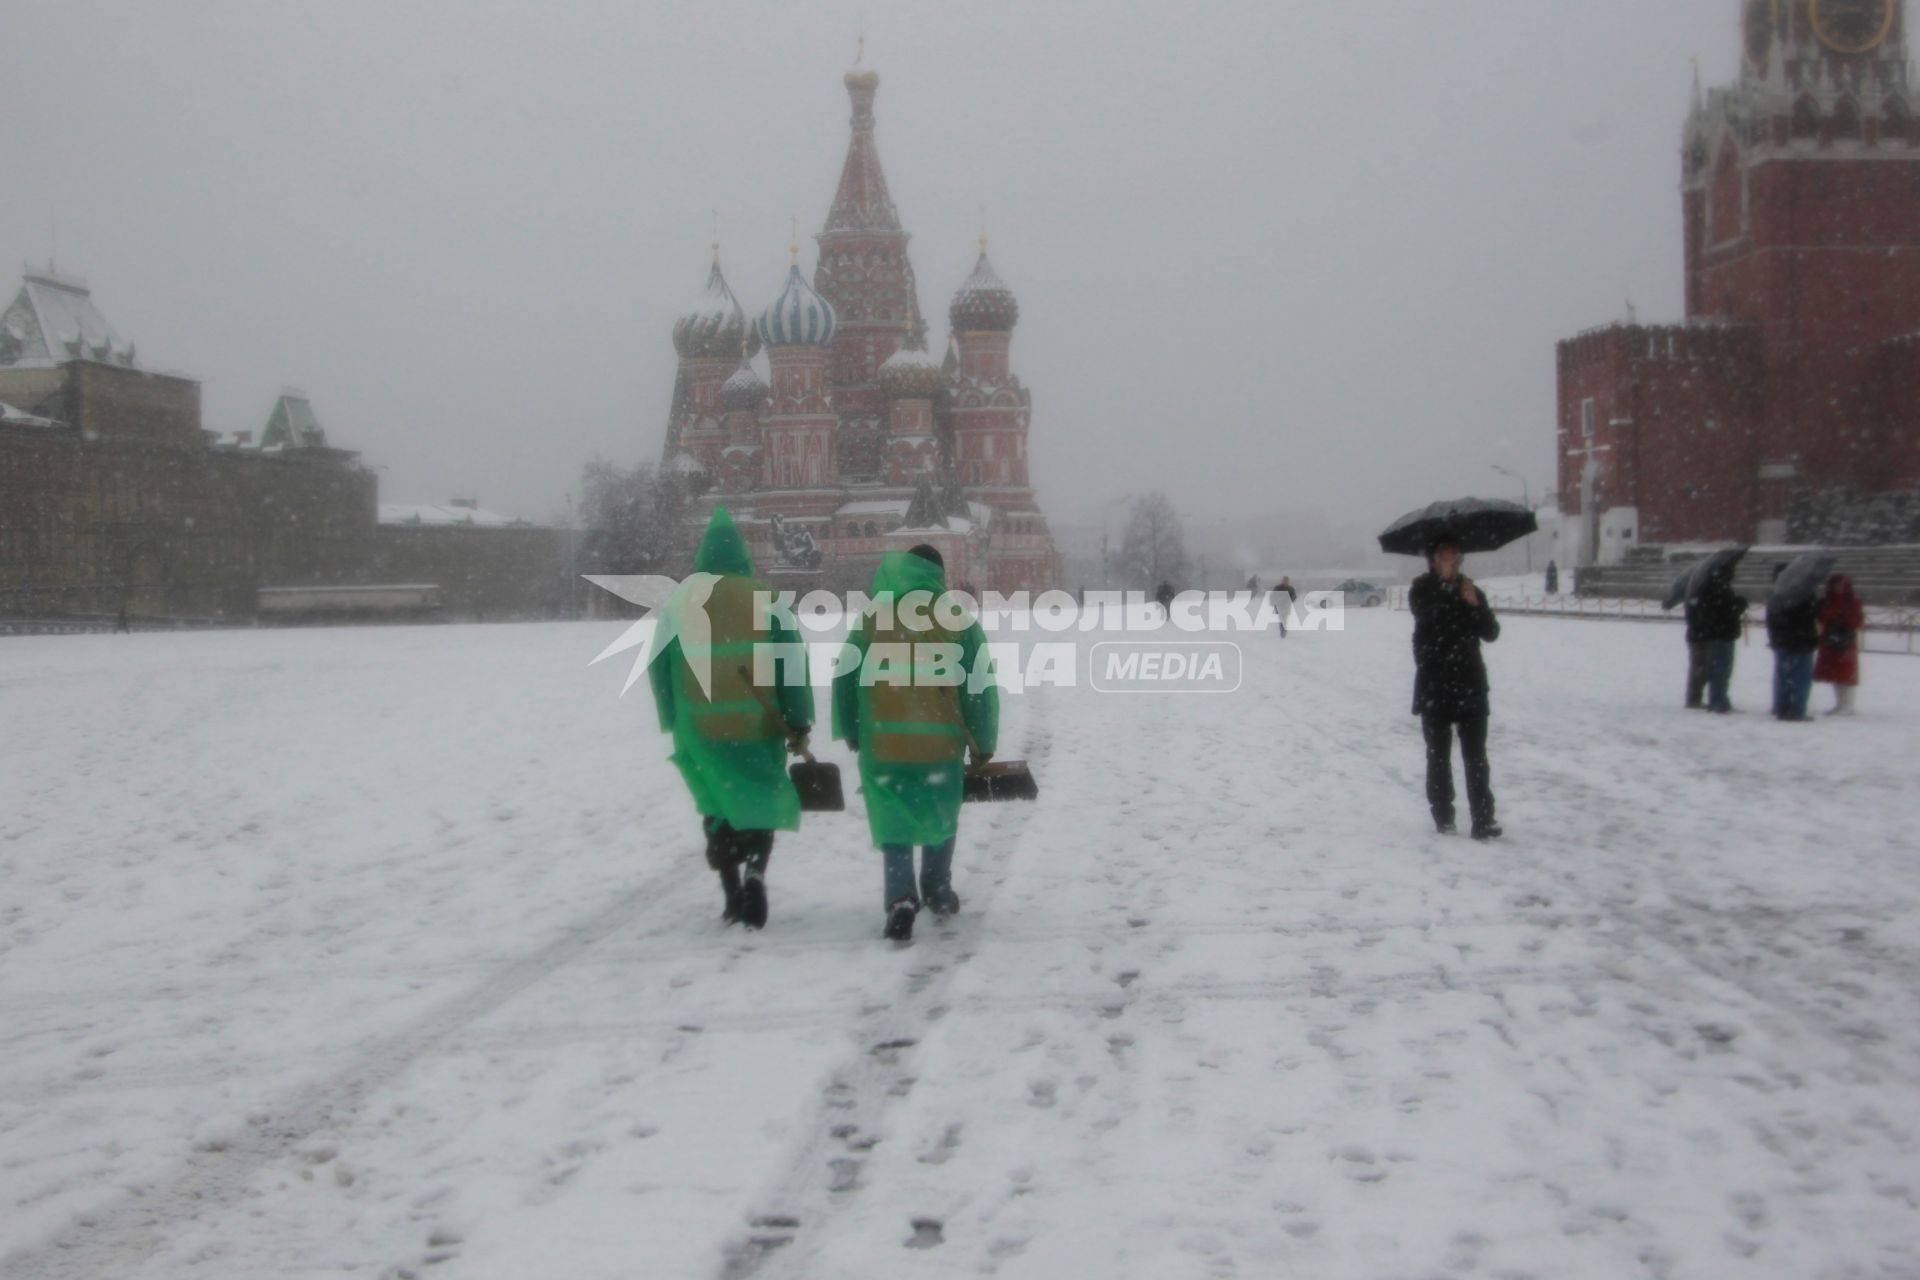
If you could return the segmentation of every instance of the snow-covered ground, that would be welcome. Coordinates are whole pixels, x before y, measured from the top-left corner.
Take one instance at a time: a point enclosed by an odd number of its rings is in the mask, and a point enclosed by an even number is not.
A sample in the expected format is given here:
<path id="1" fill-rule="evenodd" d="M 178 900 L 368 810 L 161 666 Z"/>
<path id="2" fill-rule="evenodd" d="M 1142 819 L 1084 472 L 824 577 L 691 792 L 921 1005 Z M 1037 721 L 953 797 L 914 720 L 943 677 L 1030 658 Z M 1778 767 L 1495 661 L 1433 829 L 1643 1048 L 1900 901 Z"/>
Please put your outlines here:
<path id="1" fill-rule="evenodd" d="M 618 624 L 254 632 L 12 639 L 0 654 L 0 1274 L 40 1278 L 481 1277 L 1452 1277 L 1914 1277 L 1920 1274 L 1920 886 L 1913 762 L 1920 751 L 1920 659 L 1868 659 L 1858 719 L 1785 726 L 1766 717 L 1766 650 L 1742 648 L 1732 719 L 1681 711 L 1684 651 L 1670 628 L 1515 617 L 1493 650 L 1495 779 L 1510 837 L 1496 847 L 1433 835 L 1425 812 L 1404 613 L 1350 610 L 1346 633 L 1249 637 L 1246 683 L 1236 695 L 1158 698 L 1055 689 L 1008 699 L 1003 754 L 1035 761 L 1041 802 L 967 809 L 956 880 L 967 909 L 902 950 L 880 940 L 879 868 L 857 809 L 781 839 L 771 869 L 773 924 L 759 936 L 723 929 L 693 817 L 642 689 L 619 701 L 619 664 L 587 667 Z"/>

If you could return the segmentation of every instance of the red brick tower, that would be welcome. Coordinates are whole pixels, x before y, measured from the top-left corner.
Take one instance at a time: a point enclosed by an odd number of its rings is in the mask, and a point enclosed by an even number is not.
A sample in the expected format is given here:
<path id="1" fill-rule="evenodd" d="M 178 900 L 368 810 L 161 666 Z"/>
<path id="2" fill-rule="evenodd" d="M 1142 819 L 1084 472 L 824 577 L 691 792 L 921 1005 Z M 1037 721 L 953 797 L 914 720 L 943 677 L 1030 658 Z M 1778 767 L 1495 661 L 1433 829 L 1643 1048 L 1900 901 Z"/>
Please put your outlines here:
<path id="1" fill-rule="evenodd" d="M 715 244 L 707 285 L 701 296 L 676 319 L 672 337 L 678 358 L 674 402 L 670 417 L 665 461 L 685 469 L 697 468 L 710 475 L 716 474 L 726 441 L 722 428 L 721 387 L 743 357 L 758 349 L 759 341 L 723 275 L 719 258 L 719 245 Z"/>
<path id="2" fill-rule="evenodd" d="M 828 386 L 828 368 L 836 330 L 835 310 L 803 280 L 797 264 L 797 245 L 791 251 L 794 260 L 784 291 L 758 319 L 759 334 L 769 353 L 771 388 L 764 430 L 763 482 L 768 489 L 830 491 L 838 476 L 836 428 L 839 422 Z"/>
<path id="3" fill-rule="evenodd" d="M 945 377 L 940 365 L 922 350 L 905 346 L 882 364 L 877 377 L 891 401 L 885 447 L 885 483 L 894 486 L 915 486 L 923 478 L 936 479 L 940 471 L 940 456 L 934 421 L 934 400 Z"/>
<path id="4" fill-rule="evenodd" d="M 1026 439 L 1031 397 L 1009 369 L 1010 334 L 1018 321 L 1018 301 L 989 264 L 984 235 L 975 269 L 953 298 L 949 313 L 959 364 L 949 406 L 953 448 L 952 464 L 962 483 L 982 501 L 999 508 L 1023 508 L 1031 504 L 1031 491 L 1027 489 Z"/>
<path id="5" fill-rule="evenodd" d="M 1010 341 L 1020 312 L 1015 297 L 990 266 L 984 234 L 975 268 L 952 299 L 949 315 L 957 362 L 944 398 L 950 465 L 970 500 L 992 508 L 993 572 L 987 585 L 1004 592 L 1045 590 L 1059 580 L 1060 563 L 1029 483 L 1027 441 L 1031 410 L 1031 395 L 1009 368 Z"/>
<path id="6" fill-rule="evenodd" d="M 878 379 L 879 367 L 904 345 L 924 345 L 925 325 L 918 306 L 916 281 L 907 250 L 909 240 L 890 196 L 875 143 L 873 105 L 880 78 L 874 70 L 858 67 L 843 77 L 852 105 L 850 140 L 836 194 L 818 243 L 815 289 L 833 305 L 840 324 L 833 344 L 829 381 L 842 424 L 839 446 L 840 477 L 853 481 L 881 480 L 888 398 Z"/>
<path id="7" fill-rule="evenodd" d="M 1688 122 L 1683 156 L 1687 319 L 1723 319 L 1758 324 L 1766 370 L 1766 400 L 1757 433 L 1760 465 L 1759 518 L 1783 518 L 1794 487 L 1881 487 L 1892 443 L 1883 395 L 1888 340 L 1920 329 L 1920 138 L 1914 130 L 1903 0 L 1748 0 L 1744 7 L 1744 66 L 1739 82 L 1696 104 Z M 1896 466 L 1909 486 L 1916 482 L 1910 451 Z"/>
<path id="8" fill-rule="evenodd" d="M 1920 490 L 1920 362 L 1920 135 L 1914 124 L 1903 0 L 1745 0 L 1742 9 L 1743 70 L 1735 84 L 1695 98 L 1682 145 L 1686 320 L 1681 326 L 1613 325 L 1562 343 L 1559 350 L 1559 488 L 1563 510 L 1577 514 L 1578 558 L 1587 563 L 1615 560 L 1636 541 L 1761 540 L 1832 537 L 1803 518 L 1809 509 L 1857 506 L 1856 497 Z"/>

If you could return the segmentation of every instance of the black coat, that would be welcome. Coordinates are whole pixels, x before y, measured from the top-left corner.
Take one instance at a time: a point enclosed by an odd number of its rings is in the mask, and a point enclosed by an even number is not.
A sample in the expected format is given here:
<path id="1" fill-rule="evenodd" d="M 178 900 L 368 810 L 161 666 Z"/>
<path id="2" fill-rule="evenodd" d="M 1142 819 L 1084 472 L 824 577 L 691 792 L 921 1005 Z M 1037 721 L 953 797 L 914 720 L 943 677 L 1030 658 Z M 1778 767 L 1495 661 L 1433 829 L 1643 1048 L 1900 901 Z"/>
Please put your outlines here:
<path id="1" fill-rule="evenodd" d="M 1687 638 L 1688 643 L 1709 643 L 1719 641 L 1736 641 L 1740 639 L 1743 619 L 1749 607 L 1748 599 L 1735 593 L 1723 582 L 1717 581 L 1686 604 Z"/>
<path id="2" fill-rule="evenodd" d="M 1431 571 L 1416 578 L 1409 589 L 1409 607 L 1415 618 L 1413 645 L 1416 669 L 1412 711 L 1416 715 L 1435 715 L 1452 721 L 1489 715 L 1489 684 L 1481 652 L 1482 643 L 1498 640 L 1500 625 L 1483 592 L 1477 605 L 1468 605 L 1459 592 L 1459 579 L 1447 584 Z"/>
<path id="3" fill-rule="evenodd" d="M 1767 613 L 1767 628 L 1770 648 L 1790 653 L 1811 653 L 1817 650 L 1819 643 L 1819 601 L 1815 598 L 1810 598 L 1803 603 L 1789 608 L 1779 609 L 1769 606 Z"/>

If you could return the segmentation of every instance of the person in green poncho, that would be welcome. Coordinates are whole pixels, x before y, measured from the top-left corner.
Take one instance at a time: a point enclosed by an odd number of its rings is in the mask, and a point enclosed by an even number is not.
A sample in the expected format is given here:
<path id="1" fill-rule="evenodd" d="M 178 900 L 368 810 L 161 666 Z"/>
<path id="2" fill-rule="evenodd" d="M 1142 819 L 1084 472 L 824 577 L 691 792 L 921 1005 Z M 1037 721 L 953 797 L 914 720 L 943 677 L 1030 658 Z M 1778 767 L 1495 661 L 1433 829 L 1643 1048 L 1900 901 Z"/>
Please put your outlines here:
<path id="1" fill-rule="evenodd" d="M 833 681 L 833 734 L 857 751 L 872 836 L 884 854 L 885 936 L 901 942 L 910 938 L 916 913 L 923 904 L 943 917 L 959 910 L 960 901 L 950 879 L 962 797 L 965 757 L 971 752 L 974 768 L 987 761 L 997 745 L 998 701 L 980 624 L 971 619 L 957 632 L 939 625 L 935 602 L 947 592 L 942 559 L 935 547 L 920 545 L 905 553 L 889 552 L 881 560 L 871 592 L 876 607 L 855 624 L 848 640 L 859 662 L 845 661 Z M 915 893 L 914 848 L 921 845 L 920 875 Z"/>
<path id="2" fill-rule="evenodd" d="M 799 798 L 785 768 L 786 754 L 805 752 L 815 710 L 800 638 L 782 619 L 756 608 L 756 595 L 770 601 L 772 590 L 757 579 L 748 548 L 726 507 L 716 508 L 697 553 L 694 574 L 660 606 L 649 676 L 662 730 L 673 734 L 673 757 L 703 819 L 708 864 L 718 873 L 725 897 L 724 921 L 758 929 L 766 923 L 768 909 L 765 876 L 776 831 L 799 829 Z"/>

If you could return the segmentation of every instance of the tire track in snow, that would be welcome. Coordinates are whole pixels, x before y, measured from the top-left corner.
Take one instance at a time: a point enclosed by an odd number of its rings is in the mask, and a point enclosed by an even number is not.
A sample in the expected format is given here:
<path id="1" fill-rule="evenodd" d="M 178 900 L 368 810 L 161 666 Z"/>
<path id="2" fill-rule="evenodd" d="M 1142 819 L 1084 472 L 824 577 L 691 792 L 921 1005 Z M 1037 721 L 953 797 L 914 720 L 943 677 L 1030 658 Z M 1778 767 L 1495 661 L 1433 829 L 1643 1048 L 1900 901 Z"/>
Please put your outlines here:
<path id="1" fill-rule="evenodd" d="M 958 971 L 972 958 L 1005 867 L 1036 806 L 1018 802 L 983 806 L 994 817 L 978 846 L 989 855 L 968 879 L 982 887 L 948 924 L 932 926 L 933 938 L 921 930 L 907 955 L 925 963 L 911 963 L 891 1000 L 865 1008 L 849 1033 L 857 1049 L 830 1077 L 814 1120 L 783 1174 L 756 1199 L 762 1207 L 751 1216 L 746 1233 L 726 1243 L 718 1272 L 719 1280 L 755 1280 L 768 1275 L 806 1277 L 823 1231 L 859 1193 L 866 1152 L 881 1140 L 882 1121 L 896 1099 L 906 1097 L 917 1080 L 912 1070 L 913 1050 L 929 1025 L 950 1012 L 946 993 Z M 1051 747 L 1047 695 L 1028 692 L 1025 749 L 1036 769 L 1048 759 Z"/>
<path id="2" fill-rule="evenodd" d="M 238 1201 L 260 1170 L 293 1154 L 299 1144 L 320 1129 L 347 1125 L 372 1095 L 420 1060 L 440 1051 L 451 1038 L 545 980 L 618 931 L 633 925 L 644 908 L 692 882 L 682 864 L 664 868 L 582 919 L 538 949 L 510 963 L 409 1026 L 377 1038 L 346 1067 L 286 1093 L 229 1139 L 200 1144 L 173 1170 L 136 1187 L 103 1208 L 85 1212 L 46 1239 L 0 1259 L 0 1275 L 43 1280 L 89 1280 L 126 1273 L 152 1253 L 175 1223 L 201 1217 Z"/>

